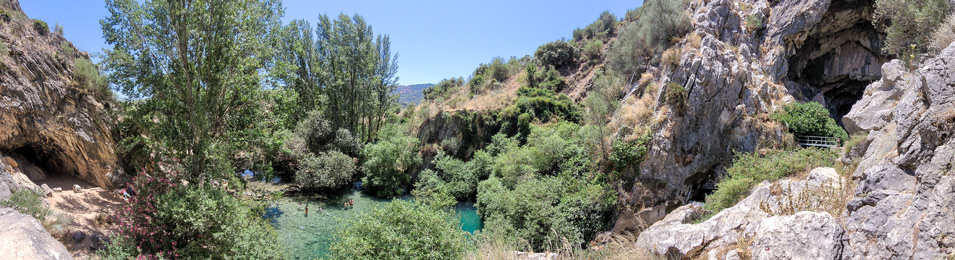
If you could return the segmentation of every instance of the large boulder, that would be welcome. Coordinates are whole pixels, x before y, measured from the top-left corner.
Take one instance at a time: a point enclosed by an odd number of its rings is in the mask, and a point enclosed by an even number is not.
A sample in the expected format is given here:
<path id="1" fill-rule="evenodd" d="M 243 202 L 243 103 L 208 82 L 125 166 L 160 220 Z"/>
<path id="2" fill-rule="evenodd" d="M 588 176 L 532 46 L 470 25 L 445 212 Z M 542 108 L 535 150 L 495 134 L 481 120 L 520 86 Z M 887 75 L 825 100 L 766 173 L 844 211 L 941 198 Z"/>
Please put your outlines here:
<path id="1" fill-rule="evenodd" d="M 31 216 L 23 214 L 9 208 L 0 208 L 0 256 L 5 259 L 53 259 L 57 260 L 74 259 L 64 246 L 50 235 L 37 220 Z"/>
<path id="2" fill-rule="evenodd" d="M 832 215 L 826 212 L 789 212 L 805 205 L 821 205 L 833 191 L 843 189 L 843 180 L 833 168 L 816 168 L 803 180 L 786 179 L 775 182 L 764 182 L 752 191 L 750 195 L 732 207 L 723 210 L 707 220 L 697 223 L 696 219 L 705 214 L 704 210 L 698 205 L 690 204 L 678 208 L 640 234 L 635 244 L 651 253 L 659 255 L 678 256 L 710 255 L 719 259 L 731 259 L 734 254 L 723 254 L 731 250 L 751 251 L 756 259 L 774 259 L 789 252 L 800 252 L 811 259 L 836 259 L 841 254 L 844 231 Z M 764 251 L 768 248 L 770 252 L 755 253 L 755 251 Z"/>
<path id="3" fill-rule="evenodd" d="M 114 151 L 114 141 L 111 132 L 110 120 L 106 113 L 110 109 L 109 100 L 99 100 L 92 94 L 95 90 L 77 83 L 74 73 L 76 69 L 74 61 L 78 59 L 89 59 L 87 54 L 79 51 L 61 35 L 56 33 L 41 33 L 34 29 L 33 21 L 24 16 L 12 15 L 10 21 L 0 23 L 0 41 L 8 50 L 6 54 L 0 54 L 0 151 L 20 154 L 33 163 L 58 174 L 66 174 L 75 176 L 102 187 L 112 187 L 110 177 L 120 173 L 119 161 Z M 3 7 L 8 13 L 21 12 L 17 0 L 5 2 Z"/>

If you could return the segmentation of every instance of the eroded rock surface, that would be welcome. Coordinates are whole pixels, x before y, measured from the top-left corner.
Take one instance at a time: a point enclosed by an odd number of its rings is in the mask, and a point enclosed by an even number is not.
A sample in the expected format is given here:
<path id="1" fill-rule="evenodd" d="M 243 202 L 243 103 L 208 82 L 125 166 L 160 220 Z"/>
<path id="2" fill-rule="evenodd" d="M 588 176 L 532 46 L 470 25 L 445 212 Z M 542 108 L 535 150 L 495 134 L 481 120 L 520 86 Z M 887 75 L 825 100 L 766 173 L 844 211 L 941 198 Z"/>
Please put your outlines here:
<path id="1" fill-rule="evenodd" d="M 15 210 L 8 208 L 0 208 L 0 256 L 5 259 L 53 259 L 57 260 L 74 259 L 63 245 L 49 234 L 38 221 L 31 216 L 19 213 Z"/>
<path id="2" fill-rule="evenodd" d="M 105 112 L 109 109 L 107 101 L 95 99 L 90 90 L 78 85 L 74 79 L 74 59 L 88 59 L 88 54 L 79 51 L 61 35 L 53 32 L 42 33 L 35 29 L 32 21 L 23 15 L 16 0 L 5 2 L 3 7 L 12 19 L 0 23 L 0 42 L 5 45 L 6 53 L 0 53 L 0 152 L 10 155 L 18 153 L 31 162 L 47 170 L 47 174 L 66 174 L 78 177 L 96 185 L 106 187 L 111 186 L 110 177 L 119 174 L 118 159 L 114 151 L 114 142 L 110 129 L 108 117 Z"/>

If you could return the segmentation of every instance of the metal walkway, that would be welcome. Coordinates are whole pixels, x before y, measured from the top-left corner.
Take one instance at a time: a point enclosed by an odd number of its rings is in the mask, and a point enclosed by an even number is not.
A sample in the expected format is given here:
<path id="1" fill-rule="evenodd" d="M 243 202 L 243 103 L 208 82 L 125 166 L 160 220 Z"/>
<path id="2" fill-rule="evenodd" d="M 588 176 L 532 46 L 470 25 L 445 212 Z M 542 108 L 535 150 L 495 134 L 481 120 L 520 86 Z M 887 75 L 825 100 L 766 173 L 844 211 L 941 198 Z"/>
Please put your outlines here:
<path id="1" fill-rule="evenodd" d="M 802 136 L 797 138 L 797 142 L 800 146 L 805 147 L 814 147 L 835 148 L 839 148 L 839 138 L 834 137 L 814 136 Z"/>

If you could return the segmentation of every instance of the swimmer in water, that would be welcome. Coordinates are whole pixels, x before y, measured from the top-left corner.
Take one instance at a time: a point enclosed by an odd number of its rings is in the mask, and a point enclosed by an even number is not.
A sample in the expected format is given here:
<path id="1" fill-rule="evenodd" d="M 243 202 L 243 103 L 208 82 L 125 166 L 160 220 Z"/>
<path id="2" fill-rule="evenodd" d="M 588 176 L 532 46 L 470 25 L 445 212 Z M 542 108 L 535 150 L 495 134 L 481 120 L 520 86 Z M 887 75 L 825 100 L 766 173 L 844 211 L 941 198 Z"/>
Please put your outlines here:
<path id="1" fill-rule="evenodd" d="M 306 204 L 305 209 L 305 217 L 309 216 L 308 215 L 308 204 Z"/>

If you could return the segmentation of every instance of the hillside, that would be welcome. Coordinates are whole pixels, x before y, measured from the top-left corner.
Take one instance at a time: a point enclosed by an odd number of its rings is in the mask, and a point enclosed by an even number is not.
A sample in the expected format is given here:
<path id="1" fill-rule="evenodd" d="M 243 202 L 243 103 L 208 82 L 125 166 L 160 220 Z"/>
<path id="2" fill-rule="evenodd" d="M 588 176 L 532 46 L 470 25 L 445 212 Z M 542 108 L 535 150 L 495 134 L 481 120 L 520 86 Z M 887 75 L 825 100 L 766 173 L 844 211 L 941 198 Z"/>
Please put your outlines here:
<path id="1" fill-rule="evenodd" d="M 434 86 L 434 84 L 429 83 L 425 84 L 403 85 L 397 87 L 393 93 L 395 95 L 399 95 L 399 103 L 403 105 L 416 104 L 423 100 L 423 91 L 428 88 Z"/>

